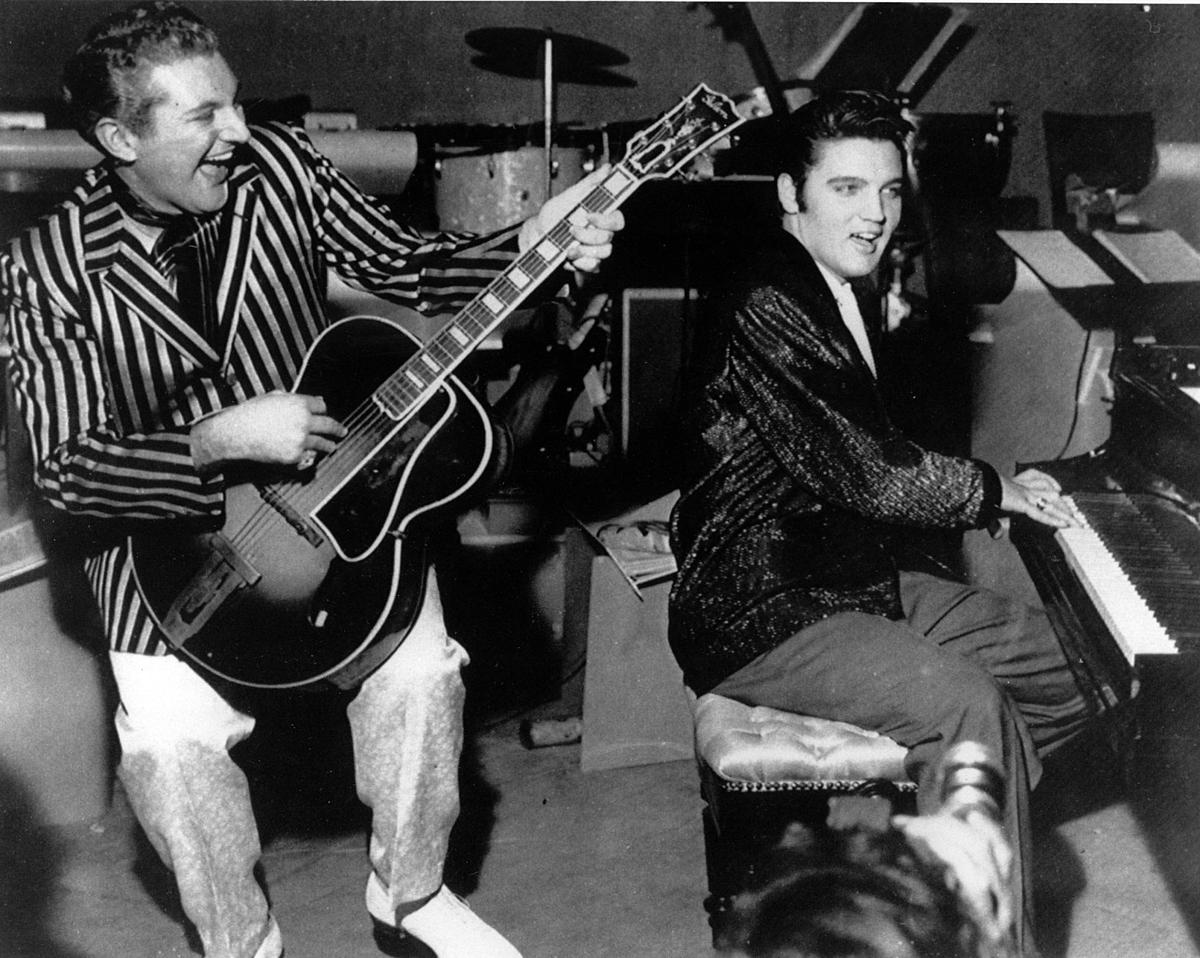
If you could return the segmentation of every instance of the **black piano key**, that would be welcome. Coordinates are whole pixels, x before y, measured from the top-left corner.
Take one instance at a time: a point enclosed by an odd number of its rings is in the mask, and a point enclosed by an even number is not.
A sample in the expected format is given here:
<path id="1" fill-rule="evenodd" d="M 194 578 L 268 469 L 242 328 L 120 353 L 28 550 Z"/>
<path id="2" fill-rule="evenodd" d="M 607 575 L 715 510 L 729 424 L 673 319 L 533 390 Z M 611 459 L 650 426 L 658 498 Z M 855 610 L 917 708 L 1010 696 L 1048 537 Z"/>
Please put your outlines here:
<path id="1" fill-rule="evenodd" d="M 1109 493 L 1077 493 L 1073 499 L 1097 535 L 1117 561 L 1137 592 L 1150 608 L 1171 637 L 1177 641 L 1187 638 L 1191 645 L 1200 635 L 1200 532 L 1190 518 L 1170 503 L 1152 495 Z"/>

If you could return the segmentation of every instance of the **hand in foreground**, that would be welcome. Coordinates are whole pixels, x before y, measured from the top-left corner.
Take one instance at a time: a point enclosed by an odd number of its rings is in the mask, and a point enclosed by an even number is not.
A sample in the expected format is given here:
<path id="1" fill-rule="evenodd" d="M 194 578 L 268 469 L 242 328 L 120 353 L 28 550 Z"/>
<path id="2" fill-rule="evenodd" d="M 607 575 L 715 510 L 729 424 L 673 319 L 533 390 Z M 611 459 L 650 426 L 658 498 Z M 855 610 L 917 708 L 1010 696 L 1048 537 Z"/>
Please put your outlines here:
<path id="1" fill-rule="evenodd" d="M 214 468 L 231 461 L 247 461 L 280 465 L 295 465 L 304 468 L 312 464 L 317 454 L 331 452 L 347 431 L 339 422 L 325 414 L 327 406 L 321 397 L 274 391 L 223 410 L 195 424 L 191 431 L 192 454 L 199 469 Z"/>
<path id="2" fill-rule="evenodd" d="M 567 262 L 569 267 L 583 272 L 596 272 L 601 261 L 611 255 L 613 234 L 624 227 L 624 216 L 619 210 L 606 213 L 588 213 L 586 223 L 570 226 L 574 241 L 567 249 Z M 610 172 L 610 166 L 606 164 L 582 180 L 546 202 L 537 213 L 523 224 L 519 236 L 520 248 L 522 252 L 531 248 L 561 219 L 585 198 L 592 189 L 599 185 Z"/>
<path id="3" fill-rule="evenodd" d="M 1009 879 L 1013 863 L 1013 854 L 1000 826 L 981 812 L 973 812 L 964 820 L 956 815 L 943 813 L 919 816 L 893 816 L 893 824 L 905 834 L 910 844 L 928 859 L 945 865 L 949 881 L 973 913 L 977 924 L 995 950 L 987 954 L 1008 954 L 997 946 L 1012 939 L 1014 918 Z"/>
<path id="4" fill-rule="evenodd" d="M 1002 489 L 1001 510 L 1006 513 L 1023 514 L 1038 522 L 1057 528 L 1080 525 L 1071 507 L 1061 494 L 1061 487 L 1052 477 L 1036 469 L 1028 469 L 1011 478 L 1001 477 Z"/>

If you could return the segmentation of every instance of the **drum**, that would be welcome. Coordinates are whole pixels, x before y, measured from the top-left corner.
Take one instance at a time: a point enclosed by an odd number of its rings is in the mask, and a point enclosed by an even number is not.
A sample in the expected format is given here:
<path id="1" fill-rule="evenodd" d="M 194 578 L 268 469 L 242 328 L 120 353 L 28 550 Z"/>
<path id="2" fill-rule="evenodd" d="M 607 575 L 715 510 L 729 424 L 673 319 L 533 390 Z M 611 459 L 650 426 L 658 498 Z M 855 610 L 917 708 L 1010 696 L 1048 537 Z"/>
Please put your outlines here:
<path id="1" fill-rule="evenodd" d="M 545 148 L 531 144 L 536 135 L 531 127 L 466 127 L 435 147 L 434 182 L 435 203 L 439 229 L 480 233 L 491 232 L 530 217 L 547 199 Z M 580 180 L 597 165 L 598 139 L 588 131 L 564 130 L 555 133 L 550 180 L 550 195 L 556 195 Z"/>

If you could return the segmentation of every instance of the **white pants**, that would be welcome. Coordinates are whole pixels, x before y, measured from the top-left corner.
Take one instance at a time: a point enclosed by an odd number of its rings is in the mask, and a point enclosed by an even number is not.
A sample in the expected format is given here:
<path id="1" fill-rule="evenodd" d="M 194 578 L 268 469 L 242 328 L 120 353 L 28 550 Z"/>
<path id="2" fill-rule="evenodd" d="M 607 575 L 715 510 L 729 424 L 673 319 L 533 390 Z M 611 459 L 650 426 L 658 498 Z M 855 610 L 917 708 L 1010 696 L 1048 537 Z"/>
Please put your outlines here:
<path id="1" fill-rule="evenodd" d="M 251 735 L 255 719 L 233 708 L 197 671 L 177 657 L 112 652 L 110 656 L 120 699 L 115 721 L 122 750 L 118 774 L 139 821 L 157 852 L 175 875 L 184 910 L 197 929 L 208 958 L 277 958 L 282 948 L 280 935 L 253 872 L 261 851 L 245 776 L 229 755 L 229 748 Z M 389 896 L 392 915 L 398 906 L 426 897 L 440 888 L 449 833 L 458 813 L 458 769 L 462 743 L 465 652 L 446 632 L 435 580 L 431 572 L 426 602 L 414 627 L 395 653 L 365 680 L 347 710 L 352 735 L 358 796 L 373 811 L 369 853 L 373 873 Z"/>

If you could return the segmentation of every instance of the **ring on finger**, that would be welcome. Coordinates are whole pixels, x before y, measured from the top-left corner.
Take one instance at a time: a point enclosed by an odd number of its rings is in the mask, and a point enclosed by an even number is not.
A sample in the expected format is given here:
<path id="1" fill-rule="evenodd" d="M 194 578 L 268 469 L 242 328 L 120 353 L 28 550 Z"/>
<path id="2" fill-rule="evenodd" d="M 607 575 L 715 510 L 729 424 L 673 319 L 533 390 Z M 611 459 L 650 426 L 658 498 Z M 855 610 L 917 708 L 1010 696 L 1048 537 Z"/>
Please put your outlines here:
<path id="1" fill-rule="evenodd" d="M 298 463 L 298 467 L 301 469 L 309 469 L 314 463 L 316 458 L 316 454 L 314 450 L 309 450 L 303 453 Z"/>

